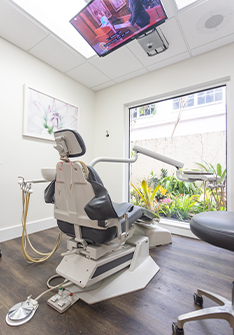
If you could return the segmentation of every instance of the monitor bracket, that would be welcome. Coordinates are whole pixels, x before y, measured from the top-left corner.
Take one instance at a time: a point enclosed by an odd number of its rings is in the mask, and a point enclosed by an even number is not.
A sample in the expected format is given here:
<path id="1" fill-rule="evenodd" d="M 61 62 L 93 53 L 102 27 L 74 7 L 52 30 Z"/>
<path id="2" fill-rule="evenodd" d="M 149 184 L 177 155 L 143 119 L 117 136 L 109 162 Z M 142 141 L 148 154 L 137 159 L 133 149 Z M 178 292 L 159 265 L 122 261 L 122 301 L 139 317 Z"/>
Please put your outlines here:
<path id="1" fill-rule="evenodd" d="M 169 45 L 169 44 L 163 33 L 160 28 L 155 28 L 139 36 L 137 39 L 138 42 L 144 50 L 148 55 L 149 56 L 154 56 L 168 49 Z"/>

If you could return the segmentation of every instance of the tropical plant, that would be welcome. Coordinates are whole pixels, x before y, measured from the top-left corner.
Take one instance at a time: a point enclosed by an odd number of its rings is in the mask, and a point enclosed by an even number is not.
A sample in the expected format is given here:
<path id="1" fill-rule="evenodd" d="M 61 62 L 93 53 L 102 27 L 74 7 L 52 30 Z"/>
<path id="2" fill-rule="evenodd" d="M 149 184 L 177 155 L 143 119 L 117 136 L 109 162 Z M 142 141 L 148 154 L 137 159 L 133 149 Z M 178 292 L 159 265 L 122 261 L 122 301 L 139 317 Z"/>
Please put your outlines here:
<path id="1" fill-rule="evenodd" d="M 157 192 L 160 188 L 160 185 L 159 185 L 154 189 L 148 186 L 145 180 L 143 180 L 141 184 L 139 190 L 132 182 L 131 185 L 136 192 L 139 196 L 143 203 L 144 207 L 148 209 L 153 212 L 154 212 L 155 206 L 155 196 Z"/>
<path id="2" fill-rule="evenodd" d="M 198 206 L 198 202 L 197 201 L 199 197 L 199 195 L 191 195 L 193 196 L 187 195 L 181 195 L 183 196 L 178 196 L 174 197 L 175 207 L 175 212 L 177 217 L 181 220 L 187 220 L 191 218 L 195 213 Z"/>
<path id="3" fill-rule="evenodd" d="M 216 168 L 211 164 L 206 162 L 204 162 L 204 164 L 199 163 L 195 163 L 204 169 L 205 171 L 214 173 L 217 176 L 221 177 L 220 181 L 219 179 L 219 183 L 221 183 L 225 182 L 226 174 L 226 169 L 223 170 L 221 164 L 219 163 L 217 163 Z"/>
<path id="4" fill-rule="evenodd" d="M 175 204 L 176 203 L 169 198 L 165 198 L 160 201 L 158 207 L 158 213 L 166 217 L 172 217 L 176 215 Z"/>
<path id="5" fill-rule="evenodd" d="M 225 189 L 226 177 L 226 169 L 223 170 L 221 165 L 219 162 L 216 166 L 216 170 L 213 165 L 206 162 L 203 162 L 206 164 L 196 163 L 196 164 L 203 168 L 206 172 L 211 172 L 220 178 L 218 180 L 212 183 L 209 183 L 205 184 L 205 188 L 207 185 L 206 192 L 210 189 L 210 194 L 209 199 L 210 203 L 214 202 L 216 206 L 216 210 L 220 211 L 221 210 L 226 210 L 226 193 Z"/>
<path id="6" fill-rule="evenodd" d="M 133 188 L 132 188 L 130 193 L 131 197 L 131 203 L 135 206 L 140 206 L 141 204 L 141 199 L 137 191 Z"/>
<path id="7" fill-rule="evenodd" d="M 168 193 L 175 194 L 173 195 L 180 194 L 187 194 L 192 195 L 200 193 L 200 192 L 199 188 L 194 184 L 196 183 L 191 183 L 178 180 L 178 178 L 173 174 L 170 176 L 168 176 L 160 180 L 160 184 L 165 188 L 167 189 Z"/>
<path id="8" fill-rule="evenodd" d="M 158 201 L 165 198 L 166 197 L 167 189 L 162 187 L 161 185 L 158 185 L 159 187 L 157 192 L 156 193 L 155 197 L 157 200 Z"/>
<path id="9" fill-rule="evenodd" d="M 151 177 L 147 179 L 147 184 L 150 186 L 155 188 L 159 183 L 160 185 L 160 180 L 161 180 L 166 177 L 167 177 L 168 172 L 167 169 L 163 169 L 162 167 L 161 172 L 159 179 L 156 174 L 152 173 L 154 172 L 152 170 L 150 174 L 151 176 Z"/>
<path id="10" fill-rule="evenodd" d="M 211 196 L 211 190 L 207 189 L 205 189 L 205 194 L 203 188 L 201 188 L 201 193 L 199 196 L 197 200 L 197 206 L 194 211 L 195 215 L 196 214 L 203 212 L 212 211 L 216 211 L 216 205 Z"/>

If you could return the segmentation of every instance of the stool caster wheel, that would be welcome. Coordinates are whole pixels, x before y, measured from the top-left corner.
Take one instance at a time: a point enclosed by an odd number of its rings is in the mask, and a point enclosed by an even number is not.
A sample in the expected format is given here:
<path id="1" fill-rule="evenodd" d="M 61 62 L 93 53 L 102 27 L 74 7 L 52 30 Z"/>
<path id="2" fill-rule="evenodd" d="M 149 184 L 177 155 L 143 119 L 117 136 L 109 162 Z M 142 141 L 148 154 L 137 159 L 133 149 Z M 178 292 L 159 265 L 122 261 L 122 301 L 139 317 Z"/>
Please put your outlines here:
<path id="1" fill-rule="evenodd" d="M 184 335 L 184 331 L 183 328 L 181 329 L 182 328 L 178 328 L 177 323 L 173 322 L 172 327 L 172 335 Z"/>
<path id="2" fill-rule="evenodd" d="M 2 256 L 2 251 L 0 249 L 0 259 Z"/>
<path id="3" fill-rule="evenodd" d="M 194 296 L 194 303 L 198 306 L 202 308 L 203 306 L 203 297 L 199 297 L 195 292 L 193 298 Z"/>

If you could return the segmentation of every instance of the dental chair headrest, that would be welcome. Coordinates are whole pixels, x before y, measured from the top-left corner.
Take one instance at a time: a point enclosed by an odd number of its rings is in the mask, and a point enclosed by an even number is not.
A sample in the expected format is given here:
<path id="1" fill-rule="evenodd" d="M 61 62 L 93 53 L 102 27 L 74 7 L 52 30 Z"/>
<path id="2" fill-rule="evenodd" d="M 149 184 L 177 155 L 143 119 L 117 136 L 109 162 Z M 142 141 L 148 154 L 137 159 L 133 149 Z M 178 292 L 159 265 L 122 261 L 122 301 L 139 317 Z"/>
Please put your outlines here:
<path id="1" fill-rule="evenodd" d="M 85 154 L 86 150 L 85 144 L 80 134 L 75 130 L 68 129 L 65 129 L 54 132 L 54 136 L 56 143 L 55 149 L 59 151 L 60 157 L 77 157 L 81 156 Z"/>

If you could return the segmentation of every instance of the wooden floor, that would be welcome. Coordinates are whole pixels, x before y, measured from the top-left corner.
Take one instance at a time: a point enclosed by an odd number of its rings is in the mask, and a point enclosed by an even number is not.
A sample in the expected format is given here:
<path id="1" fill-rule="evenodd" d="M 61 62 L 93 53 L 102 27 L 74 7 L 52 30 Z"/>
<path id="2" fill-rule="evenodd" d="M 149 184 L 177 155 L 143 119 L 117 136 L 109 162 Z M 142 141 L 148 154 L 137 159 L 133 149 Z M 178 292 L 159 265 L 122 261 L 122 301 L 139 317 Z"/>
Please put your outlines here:
<path id="1" fill-rule="evenodd" d="M 1 243 L 3 255 L 0 261 L 0 335 L 36 335 L 40 334 L 73 335 L 162 335 L 171 334 L 171 323 L 176 320 L 178 315 L 194 310 L 193 294 L 198 286 L 218 293 L 229 299 L 231 295 L 231 283 L 234 277 L 234 254 L 209 245 L 200 241 L 173 235 L 173 244 L 156 248 L 150 251 L 151 256 L 160 267 L 160 271 L 152 280 L 144 290 L 92 305 L 79 301 L 63 314 L 58 313 L 47 305 L 46 301 L 52 294 L 42 297 L 39 301 L 39 308 L 33 318 L 27 323 L 18 327 L 11 327 L 6 324 L 5 317 L 9 309 L 17 303 L 25 300 L 30 294 L 34 298 L 47 289 L 46 284 L 47 279 L 55 273 L 55 269 L 61 259 L 60 253 L 66 250 L 66 236 L 63 237 L 62 244 L 54 255 L 47 261 L 41 264 L 28 264 L 24 259 L 21 248 L 21 238 Z M 192 322 L 185 324 L 185 335 L 207 335 L 211 334 L 232 335 L 232 330 L 226 321 L 212 320 Z M 51 250 L 58 233 L 57 228 L 31 235 L 33 243 L 40 250 Z M 207 298 L 204 302 L 204 307 L 210 306 L 211 302 Z"/>

